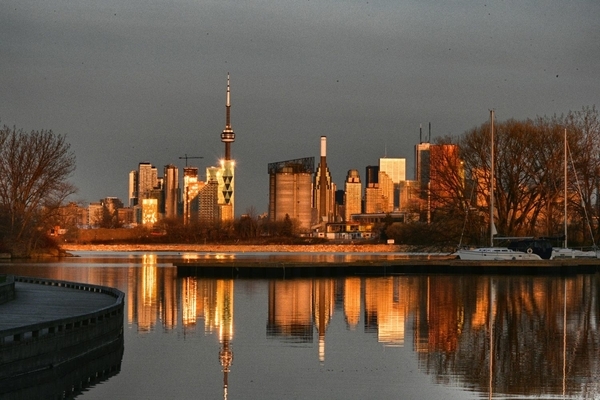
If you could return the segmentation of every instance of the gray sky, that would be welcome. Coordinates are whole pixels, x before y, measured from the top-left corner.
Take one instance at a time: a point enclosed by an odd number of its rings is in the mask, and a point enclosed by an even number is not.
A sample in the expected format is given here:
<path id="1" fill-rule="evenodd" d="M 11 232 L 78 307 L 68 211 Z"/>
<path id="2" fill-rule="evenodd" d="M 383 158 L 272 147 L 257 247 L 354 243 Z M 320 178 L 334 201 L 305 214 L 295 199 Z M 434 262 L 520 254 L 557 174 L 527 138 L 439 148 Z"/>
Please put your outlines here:
<path id="1" fill-rule="evenodd" d="M 419 140 L 419 124 L 432 125 L 432 139 L 446 134 L 457 136 L 487 120 L 492 107 L 499 121 L 565 113 L 598 104 L 600 92 L 600 1 L 475 1 L 335 0 L 224 1 L 158 0 L 4 0 L 0 5 L 0 123 L 30 130 L 49 129 L 66 136 L 77 158 L 77 168 L 71 180 L 79 189 L 77 199 L 88 202 L 115 195 L 127 203 L 128 173 L 144 160 L 153 163 L 161 173 L 165 164 L 184 166 L 183 154 L 205 158 L 188 161 L 202 172 L 225 154 L 219 135 L 225 126 L 225 97 L 227 73 L 231 74 L 232 125 L 237 137 L 231 153 L 236 162 L 236 215 L 253 206 L 259 213 L 268 211 L 268 163 L 303 157 L 319 157 L 321 135 L 328 136 L 328 166 L 339 189 L 349 169 L 358 169 L 363 180 L 366 165 L 376 165 L 382 156 L 407 158 L 407 179 L 414 179 L 414 146 Z"/>

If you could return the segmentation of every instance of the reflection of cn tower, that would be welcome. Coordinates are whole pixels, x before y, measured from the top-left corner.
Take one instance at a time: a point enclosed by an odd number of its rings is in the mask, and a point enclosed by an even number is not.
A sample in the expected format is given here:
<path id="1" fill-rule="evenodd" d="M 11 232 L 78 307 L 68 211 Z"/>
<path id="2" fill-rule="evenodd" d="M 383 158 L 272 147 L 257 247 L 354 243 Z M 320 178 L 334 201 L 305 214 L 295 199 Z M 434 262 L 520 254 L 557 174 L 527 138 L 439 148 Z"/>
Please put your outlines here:
<path id="1" fill-rule="evenodd" d="M 218 280 L 216 293 L 217 297 L 217 301 L 215 313 L 216 324 L 219 329 L 219 340 L 221 344 L 221 348 L 219 352 L 219 359 L 222 367 L 223 377 L 223 398 L 227 400 L 228 394 L 228 375 L 233 359 L 233 354 L 230 343 L 233 338 L 233 308 L 234 304 L 233 297 L 234 293 L 233 288 L 233 280 L 223 281 L 225 280 Z"/>

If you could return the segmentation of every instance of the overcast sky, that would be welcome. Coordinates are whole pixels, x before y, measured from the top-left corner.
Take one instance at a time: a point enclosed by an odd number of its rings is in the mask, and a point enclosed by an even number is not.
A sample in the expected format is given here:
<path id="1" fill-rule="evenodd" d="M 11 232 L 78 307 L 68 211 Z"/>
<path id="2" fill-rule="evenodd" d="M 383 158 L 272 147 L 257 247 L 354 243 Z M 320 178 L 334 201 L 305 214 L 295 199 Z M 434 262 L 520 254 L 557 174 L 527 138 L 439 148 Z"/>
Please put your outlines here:
<path id="1" fill-rule="evenodd" d="M 50 129 L 66 136 L 77 158 L 77 168 L 71 180 L 79 189 L 77 199 L 89 202 L 113 195 L 127 203 L 128 173 L 144 160 L 155 165 L 161 175 L 165 164 L 185 165 L 184 155 L 204 157 L 188 161 L 203 172 L 225 154 L 219 137 L 224 127 L 227 72 L 231 74 L 231 120 L 236 136 L 231 155 L 236 161 L 236 216 L 253 206 L 258 213 L 268 211 L 268 163 L 320 155 L 320 136 L 327 136 L 328 165 L 339 190 L 349 169 L 358 169 L 363 180 L 366 165 L 377 165 L 380 156 L 407 158 L 407 179 L 414 179 L 414 146 L 419 140 L 419 123 L 425 135 L 431 122 L 432 138 L 445 135 L 457 136 L 487 120 L 492 107 L 499 121 L 565 113 L 600 104 L 600 1 L 527 1 L 281 0 L 277 1 L 105 0 L 5 0 L 0 3 L 0 123 L 28 130 Z"/>

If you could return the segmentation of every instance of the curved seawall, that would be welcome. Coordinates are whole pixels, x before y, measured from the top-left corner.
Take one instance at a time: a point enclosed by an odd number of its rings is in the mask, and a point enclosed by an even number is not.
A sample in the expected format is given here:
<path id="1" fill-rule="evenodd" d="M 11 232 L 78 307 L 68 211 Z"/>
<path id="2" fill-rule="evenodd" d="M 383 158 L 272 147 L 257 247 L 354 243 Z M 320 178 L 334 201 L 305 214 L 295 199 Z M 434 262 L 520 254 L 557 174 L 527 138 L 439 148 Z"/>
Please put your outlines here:
<path id="1" fill-rule="evenodd" d="M 26 277 L 14 277 L 15 293 L 14 299 L 0 305 L 0 399 L 61 398 L 71 397 L 83 389 L 118 373 L 123 355 L 123 320 L 124 294 L 116 289 L 95 285 Z"/>

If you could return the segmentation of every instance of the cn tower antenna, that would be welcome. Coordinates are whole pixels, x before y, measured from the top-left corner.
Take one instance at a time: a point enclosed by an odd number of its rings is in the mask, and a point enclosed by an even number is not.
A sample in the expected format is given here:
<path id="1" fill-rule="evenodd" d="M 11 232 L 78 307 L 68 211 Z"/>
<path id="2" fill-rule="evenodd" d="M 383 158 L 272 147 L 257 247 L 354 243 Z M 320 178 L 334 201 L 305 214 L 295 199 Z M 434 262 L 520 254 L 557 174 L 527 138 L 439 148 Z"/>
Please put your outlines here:
<path id="1" fill-rule="evenodd" d="M 230 146 L 231 148 L 231 143 L 235 141 L 235 134 L 232 128 L 230 118 L 230 111 L 231 107 L 230 96 L 230 76 L 228 72 L 227 79 L 226 104 L 226 121 L 225 128 L 221 134 L 221 141 L 225 143 L 225 160 L 231 160 L 231 153 Z"/>

